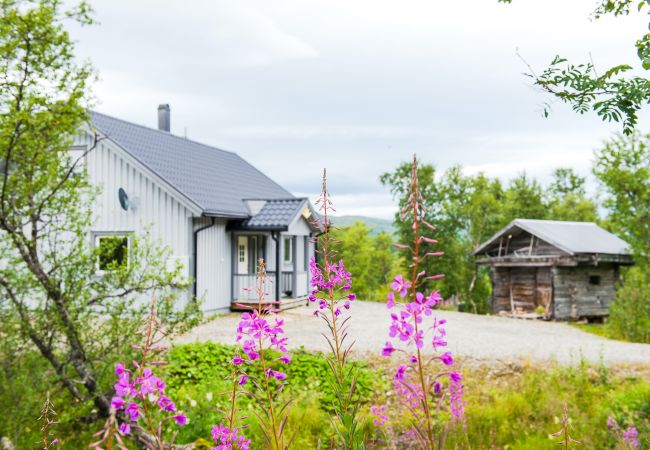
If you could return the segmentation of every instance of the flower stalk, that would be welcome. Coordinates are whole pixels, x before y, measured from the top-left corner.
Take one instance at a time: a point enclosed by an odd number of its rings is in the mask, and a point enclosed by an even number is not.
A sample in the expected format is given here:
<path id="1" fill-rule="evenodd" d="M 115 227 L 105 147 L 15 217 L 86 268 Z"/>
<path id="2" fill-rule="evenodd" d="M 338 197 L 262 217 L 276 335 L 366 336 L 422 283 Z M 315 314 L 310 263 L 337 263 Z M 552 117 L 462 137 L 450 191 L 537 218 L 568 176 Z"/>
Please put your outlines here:
<path id="1" fill-rule="evenodd" d="M 342 318 L 343 309 L 349 310 L 352 302 L 357 298 L 351 291 L 352 287 L 351 274 L 346 271 L 343 260 L 336 260 L 336 252 L 333 248 L 334 240 L 330 233 L 332 226 L 330 216 L 334 209 L 327 187 L 327 175 L 325 169 L 323 172 L 321 196 L 315 203 L 321 213 L 321 218 L 315 222 L 323 232 L 316 240 L 320 257 L 320 265 L 313 256 L 310 262 L 311 284 L 312 290 L 308 300 L 319 305 L 314 314 L 323 320 L 330 331 L 330 335 L 323 334 L 332 352 L 327 358 L 328 365 L 332 373 L 332 384 L 336 400 L 333 406 L 337 422 L 335 426 L 345 449 L 357 449 L 364 448 L 357 426 L 358 404 L 356 400 L 356 391 L 357 369 L 348 360 L 354 342 L 347 343 L 350 316 Z"/>
<path id="2" fill-rule="evenodd" d="M 289 415 L 289 401 L 282 403 L 280 397 L 285 385 L 286 373 L 275 369 L 278 364 L 289 364 L 292 358 L 287 352 L 287 339 L 284 335 L 283 320 L 276 318 L 272 321 L 268 319 L 272 305 L 266 301 L 267 293 L 267 278 L 266 265 L 263 259 L 259 259 L 257 266 L 257 281 L 255 289 L 258 302 L 251 312 L 243 313 L 237 329 L 237 342 L 241 344 L 243 356 L 236 355 L 231 362 L 238 370 L 235 380 L 237 385 L 242 388 L 244 393 L 251 396 L 259 406 L 255 414 L 261 424 L 268 448 L 275 450 L 284 450 L 290 446 L 291 440 L 286 443 L 283 435 Z M 231 440 L 237 435 L 237 430 L 234 426 L 234 413 L 230 412 L 228 432 L 230 432 Z M 262 374 L 261 378 L 250 375 L 245 368 L 257 366 Z M 248 449 L 249 441 L 240 440 L 237 445 L 243 450 Z M 281 352 L 280 358 L 270 358 L 271 351 Z M 232 409 L 234 407 L 234 400 L 238 387 L 234 385 Z"/>
<path id="3" fill-rule="evenodd" d="M 430 247 L 437 244 L 436 240 L 426 235 L 426 231 L 434 232 L 436 228 L 425 220 L 426 211 L 418 183 L 417 159 L 414 155 L 412 164 L 410 186 L 404 206 L 400 212 L 401 220 L 412 222 L 412 242 L 408 244 L 397 244 L 397 248 L 406 252 L 410 261 L 410 276 L 406 279 L 399 274 L 390 285 L 391 291 L 388 295 L 387 307 L 392 310 L 389 334 L 390 339 L 382 351 L 383 356 L 389 356 L 398 351 L 406 355 L 406 362 L 399 365 L 394 376 L 395 387 L 398 394 L 404 398 L 406 407 L 411 415 L 412 430 L 423 448 L 430 449 L 443 448 L 447 433 L 451 425 L 464 422 L 464 407 L 462 377 L 457 371 L 445 368 L 454 365 L 454 358 L 450 352 L 440 353 L 440 349 L 447 346 L 445 324 L 447 320 L 438 318 L 432 313 L 442 300 L 438 290 L 429 291 L 427 296 L 425 291 L 429 282 L 440 279 L 444 275 L 428 275 L 421 267 L 424 259 L 442 256 L 443 252 L 431 251 Z M 449 397 L 449 424 L 443 429 L 437 430 L 438 417 L 443 409 L 443 401 Z M 429 348 L 434 354 L 430 357 L 424 350 L 427 336 L 430 343 Z M 398 348 L 393 345 L 393 340 L 400 342 L 404 348 Z M 443 368 L 433 375 L 434 367 L 441 364 Z"/>

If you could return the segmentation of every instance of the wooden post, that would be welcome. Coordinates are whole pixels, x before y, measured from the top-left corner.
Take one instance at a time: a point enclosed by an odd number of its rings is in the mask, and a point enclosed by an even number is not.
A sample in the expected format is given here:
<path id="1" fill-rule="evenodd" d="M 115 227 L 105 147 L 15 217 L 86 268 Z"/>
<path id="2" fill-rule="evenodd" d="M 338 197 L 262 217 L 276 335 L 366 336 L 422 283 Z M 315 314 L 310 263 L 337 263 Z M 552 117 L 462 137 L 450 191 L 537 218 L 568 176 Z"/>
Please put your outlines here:
<path id="1" fill-rule="evenodd" d="M 292 257 L 293 263 L 292 290 L 292 298 L 298 298 L 297 291 L 298 268 L 297 247 L 297 236 L 294 235 L 292 238 Z"/>
<path id="2" fill-rule="evenodd" d="M 512 288 L 512 279 L 510 276 L 509 291 L 510 300 L 511 308 L 511 314 L 515 314 L 514 303 Z"/>

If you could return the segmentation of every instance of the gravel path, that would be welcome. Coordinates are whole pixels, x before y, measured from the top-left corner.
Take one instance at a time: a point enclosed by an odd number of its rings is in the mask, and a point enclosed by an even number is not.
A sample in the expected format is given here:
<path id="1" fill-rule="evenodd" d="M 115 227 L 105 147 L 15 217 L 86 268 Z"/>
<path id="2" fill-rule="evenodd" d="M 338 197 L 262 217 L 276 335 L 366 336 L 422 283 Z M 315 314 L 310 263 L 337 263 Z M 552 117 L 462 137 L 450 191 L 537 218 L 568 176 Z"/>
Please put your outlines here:
<path id="1" fill-rule="evenodd" d="M 587 333 L 563 323 L 511 319 L 493 316 L 484 316 L 437 310 L 438 317 L 446 319 L 449 350 L 466 357 L 491 360 L 508 360 L 519 359 L 539 361 L 555 360 L 565 364 L 577 362 L 581 357 L 595 363 L 601 360 L 608 364 L 639 364 L 650 367 L 650 345 L 618 342 Z M 356 340 L 354 353 L 359 356 L 371 353 L 377 355 L 385 342 L 390 321 L 388 312 L 384 304 L 369 302 L 355 302 L 351 308 L 352 317 L 349 335 Z M 309 350 L 328 351 L 328 347 L 320 333 L 326 330 L 322 321 L 312 315 L 313 307 L 302 307 L 280 313 L 285 320 L 285 331 L 292 348 L 303 346 Z M 227 314 L 197 327 L 187 334 L 176 339 L 177 343 L 201 341 L 211 341 L 234 344 L 235 329 L 239 319 L 239 314 Z"/>

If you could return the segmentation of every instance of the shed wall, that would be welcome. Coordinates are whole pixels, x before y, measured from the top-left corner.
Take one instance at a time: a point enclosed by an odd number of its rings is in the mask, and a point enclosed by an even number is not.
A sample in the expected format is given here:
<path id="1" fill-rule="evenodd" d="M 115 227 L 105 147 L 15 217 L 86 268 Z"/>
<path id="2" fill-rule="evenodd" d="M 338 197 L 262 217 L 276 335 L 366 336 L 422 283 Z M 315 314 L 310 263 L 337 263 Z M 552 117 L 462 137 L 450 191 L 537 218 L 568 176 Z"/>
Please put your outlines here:
<path id="1" fill-rule="evenodd" d="M 538 307 L 550 308 L 552 296 L 551 267 L 494 267 L 492 271 L 493 293 L 492 310 L 496 313 L 503 311 L 511 312 L 514 304 L 514 309 L 526 312 L 532 312 Z"/>
<path id="2" fill-rule="evenodd" d="M 615 295 L 615 287 L 619 277 L 619 272 L 617 266 L 612 264 L 602 264 L 597 266 L 556 267 L 553 272 L 554 298 L 554 318 L 559 319 L 575 319 L 583 317 L 600 317 L 609 315 L 609 307 Z M 598 284 L 593 284 L 594 278 L 590 283 L 590 277 L 598 277 Z"/>

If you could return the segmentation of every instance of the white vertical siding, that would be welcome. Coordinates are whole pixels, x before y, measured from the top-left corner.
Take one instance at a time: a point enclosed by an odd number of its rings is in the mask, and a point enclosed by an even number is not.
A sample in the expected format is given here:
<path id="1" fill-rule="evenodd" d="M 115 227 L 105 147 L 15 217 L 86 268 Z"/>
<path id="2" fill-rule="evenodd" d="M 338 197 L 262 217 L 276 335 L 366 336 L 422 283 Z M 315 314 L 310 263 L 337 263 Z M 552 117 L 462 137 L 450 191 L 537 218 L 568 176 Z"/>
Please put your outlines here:
<path id="1" fill-rule="evenodd" d="M 231 236 L 226 230 L 226 219 L 215 219 L 215 224 L 199 232 L 197 238 L 197 296 L 203 299 L 203 310 L 208 311 L 224 310 L 230 307 L 231 301 L 231 267 L 232 263 L 231 242 Z M 194 230 L 211 224 L 211 220 L 206 218 L 194 220 Z"/>
<path id="2" fill-rule="evenodd" d="M 103 140 L 98 143 L 96 148 L 87 154 L 85 161 L 90 181 L 101 189 L 95 202 L 94 211 L 93 232 L 131 232 L 141 234 L 149 230 L 154 241 L 169 248 L 173 263 L 176 259 L 184 265 L 184 276 L 190 276 L 189 267 L 191 252 L 191 219 L 195 214 L 176 197 L 171 195 L 167 190 L 129 160 L 121 149 L 108 140 Z M 118 197 L 118 188 L 123 188 L 127 194 L 131 205 L 127 212 L 121 208 Z M 75 145 L 92 145 L 92 138 L 88 133 L 77 137 Z"/>

